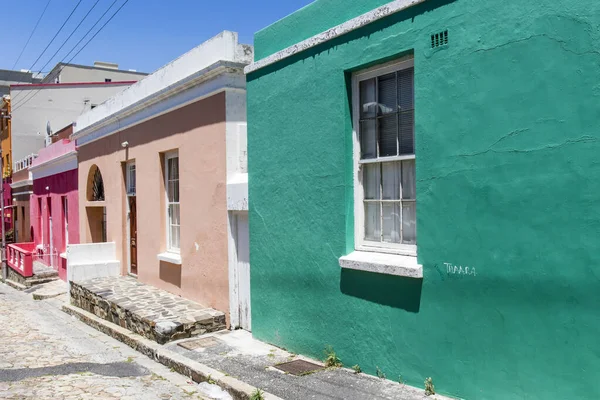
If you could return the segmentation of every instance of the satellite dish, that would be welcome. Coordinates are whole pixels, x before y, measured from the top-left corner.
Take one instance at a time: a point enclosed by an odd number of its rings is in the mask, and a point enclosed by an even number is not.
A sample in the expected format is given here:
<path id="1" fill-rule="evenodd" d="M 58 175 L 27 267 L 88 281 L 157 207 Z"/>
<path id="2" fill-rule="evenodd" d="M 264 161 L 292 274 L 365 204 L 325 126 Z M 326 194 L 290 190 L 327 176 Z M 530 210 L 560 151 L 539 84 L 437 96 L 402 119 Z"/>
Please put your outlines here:
<path id="1" fill-rule="evenodd" d="M 47 120 L 46 131 L 47 135 L 45 139 L 46 147 L 48 147 L 52 142 L 51 135 L 52 137 L 52 131 L 49 120 L 48 122 Z"/>

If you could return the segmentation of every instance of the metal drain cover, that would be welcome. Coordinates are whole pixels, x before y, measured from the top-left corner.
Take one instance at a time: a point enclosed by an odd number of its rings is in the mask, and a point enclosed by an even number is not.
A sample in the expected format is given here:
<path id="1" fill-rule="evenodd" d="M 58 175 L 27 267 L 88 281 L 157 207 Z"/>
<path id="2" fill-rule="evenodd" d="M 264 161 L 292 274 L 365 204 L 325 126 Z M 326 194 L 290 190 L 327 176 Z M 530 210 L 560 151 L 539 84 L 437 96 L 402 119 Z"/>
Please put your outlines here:
<path id="1" fill-rule="evenodd" d="M 293 361 L 279 364 L 274 366 L 276 368 L 280 370 L 296 376 L 300 376 L 305 375 L 324 369 L 324 367 L 320 365 L 316 364 L 303 360 L 295 360 Z"/>
<path id="2" fill-rule="evenodd" d="M 194 350 L 200 348 L 205 348 L 214 346 L 220 344 L 221 342 L 218 338 L 211 337 L 204 338 L 178 343 L 178 346 L 182 347 L 188 350 Z"/>

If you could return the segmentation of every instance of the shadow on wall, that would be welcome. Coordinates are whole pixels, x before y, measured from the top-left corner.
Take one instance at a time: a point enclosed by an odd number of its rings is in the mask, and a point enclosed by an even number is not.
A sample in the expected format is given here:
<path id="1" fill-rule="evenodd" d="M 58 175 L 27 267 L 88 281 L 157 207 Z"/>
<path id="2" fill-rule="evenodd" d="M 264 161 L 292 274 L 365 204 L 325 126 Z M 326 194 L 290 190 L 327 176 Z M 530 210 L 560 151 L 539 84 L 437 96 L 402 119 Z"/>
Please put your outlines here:
<path id="1" fill-rule="evenodd" d="M 422 279 L 418 279 L 353 270 L 345 269 L 341 269 L 341 275 L 340 286 L 341 292 L 347 295 L 363 299 L 375 303 L 405 310 L 409 312 L 418 313 L 420 309 L 422 286 Z"/>
<path id="2" fill-rule="evenodd" d="M 168 263 L 160 260 L 159 271 L 159 278 L 163 281 L 171 284 L 181 288 L 181 266 Z"/>

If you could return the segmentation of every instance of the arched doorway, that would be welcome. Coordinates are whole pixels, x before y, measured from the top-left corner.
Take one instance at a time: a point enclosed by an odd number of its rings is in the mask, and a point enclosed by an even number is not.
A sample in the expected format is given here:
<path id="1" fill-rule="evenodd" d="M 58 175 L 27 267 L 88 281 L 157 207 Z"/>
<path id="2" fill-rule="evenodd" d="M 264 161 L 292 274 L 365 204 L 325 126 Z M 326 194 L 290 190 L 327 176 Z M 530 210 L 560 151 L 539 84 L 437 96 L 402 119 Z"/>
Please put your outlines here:
<path id="1" fill-rule="evenodd" d="M 98 166 L 94 164 L 89 171 L 87 180 L 86 195 L 87 202 L 86 209 L 88 224 L 89 237 L 92 243 L 107 242 L 107 237 L 106 214 L 104 185 L 102 175 Z"/>

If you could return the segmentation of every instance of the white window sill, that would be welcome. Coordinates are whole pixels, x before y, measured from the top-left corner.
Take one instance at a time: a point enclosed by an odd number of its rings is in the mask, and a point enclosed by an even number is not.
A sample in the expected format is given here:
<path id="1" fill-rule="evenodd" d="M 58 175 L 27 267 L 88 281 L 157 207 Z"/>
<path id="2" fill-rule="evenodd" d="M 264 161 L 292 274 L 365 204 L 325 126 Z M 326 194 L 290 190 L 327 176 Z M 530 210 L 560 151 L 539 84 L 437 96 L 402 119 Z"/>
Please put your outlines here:
<path id="1" fill-rule="evenodd" d="M 67 254 L 65 251 L 64 253 L 60 253 L 59 256 L 64 259 L 67 259 Z"/>
<path id="2" fill-rule="evenodd" d="M 43 244 L 38 244 L 36 247 L 37 250 L 43 250 L 44 247 Z"/>
<path id="3" fill-rule="evenodd" d="M 157 255 L 157 259 L 168 263 L 179 265 L 183 264 L 182 263 L 181 255 L 177 253 L 171 252 L 165 252 Z"/>
<path id="4" fill-rule="evenodd" d="M 371 252 L 355 251 L 348 255 L 340 257 L 339 262 L 341 268 L 357 270 L 405 277 L 423 279 L 423 267 L 417 263 L 417 258 L 413 256 L 409 256 Z"/>

